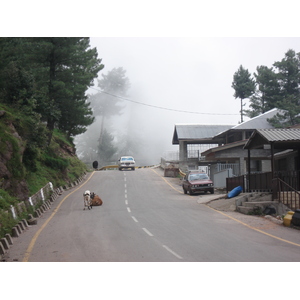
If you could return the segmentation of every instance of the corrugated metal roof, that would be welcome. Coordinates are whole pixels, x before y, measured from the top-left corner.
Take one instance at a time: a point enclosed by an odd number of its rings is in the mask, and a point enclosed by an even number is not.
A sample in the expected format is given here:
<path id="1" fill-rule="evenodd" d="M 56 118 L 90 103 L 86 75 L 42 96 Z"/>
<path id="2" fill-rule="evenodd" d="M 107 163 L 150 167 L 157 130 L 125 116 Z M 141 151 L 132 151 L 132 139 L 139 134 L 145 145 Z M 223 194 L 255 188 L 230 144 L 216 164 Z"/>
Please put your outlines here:
<path id="1" fill-rule="evenodd" d="M 196 139 L 211 138 L 217 134 L 225 130 L 231 129 L 233 125 L 208 125 L 198 124 L 186 125 L 182 125 L 177 124 L 175 127 L 174 135 L 177 134 L 177 138 L 178 140 L 187 139 L 187 140 L 192 139 Z"/>
<path id="2" fill-rule="evenodd" d="M 268 141 L 271 142 L 275 142 L 275 141 L 279 142 L 290 141 L 300 141 L 300 128 L 288 129 L 284 128 L 286 129 L 258 129 L 257 132 Z"/>
<path id="3" fill-rule="evenodd" d="M 273 109 L 265 113 L 251 119 L 233 127 L 231 128 L 234 129 L 262 129 L 275 128 L 266 120 L 273 117 L 278 113 L 281 111 L 280 110 L 276 108 Z"/>
<path id="4" fill-rule="evenodd" d="M 275 148 L 280 149 L 286 148 L 287 149 L 291 148 L 295 149 L 300 147 L 300 128 L 292 128 L 276 129 L 259 129 L 255 130 L 244 147 L 244 149 L 261 148 L 264 144 L 268 144 L 272 143 Z"/>

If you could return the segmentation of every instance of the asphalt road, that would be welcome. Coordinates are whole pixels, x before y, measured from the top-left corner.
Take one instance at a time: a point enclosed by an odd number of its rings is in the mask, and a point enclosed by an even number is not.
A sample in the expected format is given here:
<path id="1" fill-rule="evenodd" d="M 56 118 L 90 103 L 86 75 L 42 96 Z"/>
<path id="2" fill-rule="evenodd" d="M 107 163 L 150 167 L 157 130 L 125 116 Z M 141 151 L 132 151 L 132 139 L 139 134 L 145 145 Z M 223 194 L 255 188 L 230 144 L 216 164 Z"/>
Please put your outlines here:
<path id="1" fill-rule="evenodd" d="M 300 261 L 300 241 L 298 232 L 295 233 L 295 243 L 289 243 L 245 226 L 236 220 L 197 202 L 198 196 L 184 195 L 179 187 L 172 185 L 168 179 L 161 176 L 161 172 L 155 169 L 138 169 L 134 171 L 99 171 L 88 175 L 86 181 L 81 185 L 66 192 L 58 198 L 52 208 L 41 217 L 37 225 L 33 226 L 21 235 L 14 243 L 9 254 L 9 260 L 37 262 L 215 262 L 267 262 Z M 89 210 L 83 210 L 83 192 L 88 189 L 102 197 L 103 205 Z"/>

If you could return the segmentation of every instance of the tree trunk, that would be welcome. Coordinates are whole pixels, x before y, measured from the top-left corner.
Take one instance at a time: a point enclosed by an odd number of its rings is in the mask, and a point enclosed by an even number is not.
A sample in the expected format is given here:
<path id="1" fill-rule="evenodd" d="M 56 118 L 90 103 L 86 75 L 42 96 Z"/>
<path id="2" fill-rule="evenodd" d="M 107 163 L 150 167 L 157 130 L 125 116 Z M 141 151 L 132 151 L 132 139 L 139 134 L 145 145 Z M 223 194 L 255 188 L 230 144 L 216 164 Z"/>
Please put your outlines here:
<path id="1" fill-rule="evenodd" d="M 242 103 L 243 99 L 241 97 L 241 123 L 243 123 L 243 104 Z"/>

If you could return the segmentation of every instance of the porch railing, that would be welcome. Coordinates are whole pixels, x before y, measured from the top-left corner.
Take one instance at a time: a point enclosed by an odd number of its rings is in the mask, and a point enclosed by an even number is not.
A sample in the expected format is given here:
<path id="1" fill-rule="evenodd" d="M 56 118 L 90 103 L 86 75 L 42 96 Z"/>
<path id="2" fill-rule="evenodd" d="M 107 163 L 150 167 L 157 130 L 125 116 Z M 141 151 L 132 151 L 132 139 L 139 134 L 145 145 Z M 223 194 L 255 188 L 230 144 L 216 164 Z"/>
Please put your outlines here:
<path id="1" fill-rule="evenodd" d="M 277 177 L 272 180 L 273 191 L 272 192 L 272 198 L 273 200 L 277 200 L 281 203 L 285 204 L 287 206 L 292 210 L 300 209 L 300 193 L 291 186 L 285 182 L 281 179 Z"/>
<path id="2" fill-rule="evenodd" d="M 240 186 L 242 187 L 244 192 L 271 192 L 272 190 L 272 173 L 270 172 L 267 172 L 263 173 L 256 173 L 250 174 L 250 178 L 248 174 L 229 178 L 226 179 L 226 184 L 227 192 L 231 191 L 234 187 Z"/>
<path id="3" fill-rule="evenodd" d="M 272 192 L 272 197 L 273 201 L 276 200 L 288 206 L 292 210 L 300 209 L 300 194 L 299 190 L 300 171 L 287 171 L 283 172 L 275 172 L 275 177 L 276 178 L 272 179 L 272 172 L 255 173 L 248 175 L 243 175 L 226 179 L 226 188 L 227 192 L 238 186 L 242 187 L 244 192 Z"/>

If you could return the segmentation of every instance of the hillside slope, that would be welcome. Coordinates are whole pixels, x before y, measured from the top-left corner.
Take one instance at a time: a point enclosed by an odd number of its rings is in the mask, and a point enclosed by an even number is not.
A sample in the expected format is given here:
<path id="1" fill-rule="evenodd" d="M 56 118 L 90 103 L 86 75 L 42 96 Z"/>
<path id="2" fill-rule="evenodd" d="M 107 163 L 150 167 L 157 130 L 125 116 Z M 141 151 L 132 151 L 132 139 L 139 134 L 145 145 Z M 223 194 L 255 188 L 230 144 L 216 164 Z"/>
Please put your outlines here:
<path id="1" fill-rule="evenodd" d="M 6 209 L 11 205 L 24 200 L 35 193 L 47 183 L 52 182 L 55 187 L 59 187 L 74 181 L 82 175 L 86 171 L 86 166 L 77 158 L 73 141 L 57 130 L 54 131 L 50 145 L 33 143 L 34 139 L 41 139 L 43 132 L 43 124 L 36 125 L 28 121 L 30 119 L 24 113 L 0 104 L 0 209 Z M 38 129 L 35 133 L 36 127 Z"/>

